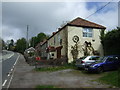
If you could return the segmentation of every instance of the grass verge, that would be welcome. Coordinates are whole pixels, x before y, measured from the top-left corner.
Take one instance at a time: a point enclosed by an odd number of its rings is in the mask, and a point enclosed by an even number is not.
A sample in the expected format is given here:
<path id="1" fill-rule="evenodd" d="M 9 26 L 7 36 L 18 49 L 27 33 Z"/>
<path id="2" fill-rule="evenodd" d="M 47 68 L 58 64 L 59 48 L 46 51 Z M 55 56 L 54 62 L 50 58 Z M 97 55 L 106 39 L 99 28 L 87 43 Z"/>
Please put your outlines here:
<path id="1" fill-rule="evenodd" d="M 54 90 L 67 90 L 64 88 L 59 88 L 55 86 L 51 85 L 40 85 L 36 86 L 35 90 L 45 90 L 43 89 L 47 90 L 51 90 L 49 89 Z"/>
<path id="2" fill-rule="evenodd" d="M 120 87 L 120 70 L 116 70 L 118 71 L 112 71 L 108 73 L 107 73 L 102 77 L 98 79 L 98 81 L 104 83 L 109 84 L 113 86 Z"/>
<path id="3" fill-rule="evenodd" d="M 37 87 L 36 85 L 36 90 L 39 90 L 39 88 L 57 88 L 55 86 L 51 85 L 38 85 Z"/>
<path id="4" fill-rule="evenodd" d="M 76 69 L 76 67 L 71 65 L 64 65 L 66 66 L 61 66 L 49 67 L 40 68 L 36 68 L 35 71 L 55 71 L 67 69 Z"/>

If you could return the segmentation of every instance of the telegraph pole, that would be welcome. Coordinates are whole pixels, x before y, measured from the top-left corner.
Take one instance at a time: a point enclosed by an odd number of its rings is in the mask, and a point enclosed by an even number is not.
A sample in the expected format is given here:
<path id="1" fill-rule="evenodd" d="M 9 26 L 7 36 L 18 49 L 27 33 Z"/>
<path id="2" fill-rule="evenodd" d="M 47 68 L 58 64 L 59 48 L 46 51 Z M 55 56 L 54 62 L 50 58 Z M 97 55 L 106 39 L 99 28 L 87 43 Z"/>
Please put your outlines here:
<path id="1" fill-rule="evenodd" d="M 34 46 L 34 37 L 33 39 L 33 48 Z"/>
<path id="2" fill-rule="evenodd" d="M 28 33 L 29 25 L 27 25 L 27 30 L 26 41 L 27 42 L 26 45 L 26 50 L 28 47 Z"/>

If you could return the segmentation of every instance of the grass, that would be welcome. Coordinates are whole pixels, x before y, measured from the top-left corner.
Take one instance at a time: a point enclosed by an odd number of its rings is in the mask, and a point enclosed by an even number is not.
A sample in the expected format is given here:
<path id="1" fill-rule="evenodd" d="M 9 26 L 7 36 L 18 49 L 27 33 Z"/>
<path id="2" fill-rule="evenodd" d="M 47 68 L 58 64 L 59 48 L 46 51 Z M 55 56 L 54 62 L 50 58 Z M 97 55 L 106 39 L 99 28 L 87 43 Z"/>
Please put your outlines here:
<path id="1" fill-rule="evenodd" d="M 102 77 L 97 80 L 103 83 L 109 84 L 113 86 L 120 87 L 120 70 L 116 70 L 118 71 L 112 71 L 108 73 L 107 73 Z"/>
<path id="2" fill-rule="evenodd" d="M 39 90 L 39 88 L 55 88 L 55 86 L 51 85 L 38 85 L 37 87 L 36 85 L 36 90 Z"/>
<path id="3" fill-rule="evenodd" d="M 76 67 L 72 65 L 63 65 L 65 66 L 60 66 L 50 67 L 38 68 L 35 69 L 35 71 L 55 71 L 68 69 L 76 69 Z"/>
<path id="4" fill-rule="evenodd" d="M 49 89 L 54 90 L 67 90 L 64 88 L 59 88 L 55 86 L 51 85 L 40 85 L 36 86 L 35 90 L 45 90 L 43 89 L 47 90 L 51 90 Z"/>

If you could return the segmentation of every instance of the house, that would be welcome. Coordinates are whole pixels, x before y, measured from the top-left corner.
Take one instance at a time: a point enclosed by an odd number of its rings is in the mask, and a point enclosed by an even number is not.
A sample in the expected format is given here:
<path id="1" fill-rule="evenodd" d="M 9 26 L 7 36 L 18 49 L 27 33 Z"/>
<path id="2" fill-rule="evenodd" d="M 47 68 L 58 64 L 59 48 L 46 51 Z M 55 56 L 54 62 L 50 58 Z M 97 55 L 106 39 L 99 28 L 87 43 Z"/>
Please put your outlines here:
<path id="1" fill-rule="evenodd" d="M 42 46 L 41 49 L 41 56 L 43 59 L 47 59 L 47 50 L 46 52 L 47 44 L 47 40 L 43 41 L 44 42 L 40 45 Z"/>
<path id="2" fill-rule="evenodd" d="M 45 51 L 43 53 L 47 59 L 52 59 L 64 57 L 67 57 L 69 63 L 73 61 L 73 60 L 83 56 L 90 55 L 98 55 L 103 56 L 103 50 L 102 45 L 100 41 L 100 34 L 101 30 L 105 30 L 107 28 L 103 26 L 89 21 L 78 17 L 70 22 L 69 22 L 61 28 L 60 28 L 49 37 L 41 46 L 43 49 L 41 50 Z"/>

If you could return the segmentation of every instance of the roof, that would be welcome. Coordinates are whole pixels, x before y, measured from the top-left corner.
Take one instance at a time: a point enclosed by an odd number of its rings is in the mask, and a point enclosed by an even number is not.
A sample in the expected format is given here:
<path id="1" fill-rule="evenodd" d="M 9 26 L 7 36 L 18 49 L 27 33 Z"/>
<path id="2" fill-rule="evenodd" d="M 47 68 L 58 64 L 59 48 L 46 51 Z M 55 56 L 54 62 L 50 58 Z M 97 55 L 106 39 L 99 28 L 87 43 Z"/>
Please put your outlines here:
<path id="1" fill-rule="evenodd" d="M 74 26 L 88 27 L 101 29 L 105 29 L 107 28 L 103 26 L 89 21 L 81 18 L 79 17 L 75 19 L 67 24 L 67 25 Z"/>
<path id="2" fill-rule="evenodd" d="M 42 42 L 41 45 L 43 45 L 48 41 L 46 40 Z"/>
<path id="3" fill-rule="evenodd" d="M 55 33 L 51 35 L 47 40 L 49 40 L 51 38 L 56 34 L 62 30 L 64 29 L 62 28 L 65 28 L 67 26 L 71 26 L 84 27 L 94 28 L 101 29 L 105 29 L 107 28 L 103 26 L 89 21 L 81 18 L 79 17 L 77 17 L 77 18 L 68 23 L 61 28 L 58 28 L 60 29 L 56 32 L 53 32 Z M 47 41 L 42 44 L 43 46 Z"/>
<path id="4" fill-rule="evenodd" d="M 35 48 L 31 47 L 25 50 L 26 51 L 35 51 Z"/>

